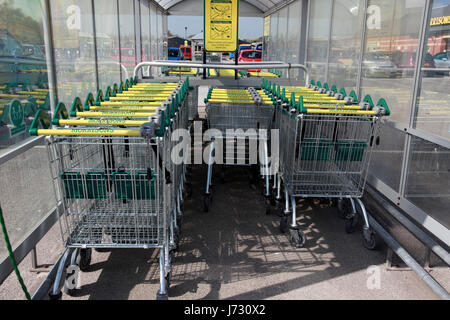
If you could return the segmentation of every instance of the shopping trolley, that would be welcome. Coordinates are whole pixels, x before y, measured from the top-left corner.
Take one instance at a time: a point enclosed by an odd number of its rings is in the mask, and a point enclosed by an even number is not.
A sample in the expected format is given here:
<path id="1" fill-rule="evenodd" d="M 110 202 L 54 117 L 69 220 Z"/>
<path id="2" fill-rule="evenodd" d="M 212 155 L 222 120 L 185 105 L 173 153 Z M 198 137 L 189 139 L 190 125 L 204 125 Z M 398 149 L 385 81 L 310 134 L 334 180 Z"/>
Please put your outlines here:
<path id="1" fill-rule="evenodd" d="M 207 179 L 203 207 L 204 211 L 208 212 L 211 199 L 211 187 L 213 163 L 229 165 L 255 165 L 259 163 L 260 171 L 265 176 L 265 191 L 267 211 L 270 210 L 269 171 L 269 155 L 268 151 L 269 131 L 273 119 L 274 111 L 273 100 L 262 91 L 252 88 L 244 89 L 226 89 L 210 88 L 206 100 L 205 98 L 207 119 L 211 142 L 209 146 L 209 153 Z M 259 145 L 259 152 L 256 151 Z M 223 153 L 223 157 L 219 156 Z"/>
<path id="2" fill-rule="evenodd" d="M 91 259 L 91 248 L 160 248 L 160 288 L 156 298 L 167 299 L 167 291 L 170 284 L 172 251 L 177 245 L 177 218 L 179 214 L 179 191 L 182 187 L 183 177 L 182 166 L 173 164 L 169 159 L 172 146 L 171 133 L 186 120 L 181 115 L 183 107 L 182 100 L 188 87 L 183 84 L 171 103 L 165 103 L 149 117 L 145 112 L 134 115 L 135 119 L 124 118 L 119 108 L 115 117 L 98 119 L 97 111 L 84 112 L 81 119 L 68 119 L 69 114 L 62 103 L 58 104 L 52 123 L 64 128 L 50 129 L 50 120 L 44 112 L 38 111 L 31 126 L 30 135 L 46 135 L 51 174 L 58 203 L 57 207 L 62 239 L 67 249 L 61 260 L 51 296 L 57 299 L 61 294 L 59 288 L 66 264 L 79 267 L 81 271 L 87 270 Z M 75 98 L 76 110 L 80 108 L 81 100 Z M 90 120 L 89 113 L 94 114 Z"/>
<path id="3" fill-rule="evenodd" d="M 352 207 L 350 214 L 346 218 L 346 232 L 353 232 L 356 225 L 356 208 L 355 201 L 360 206 L 364 220 L 363 237 L 365 246 L 370 249 L 374 249 L 377 245 L 375 235 L 370 227 L 367 214 L 364 205 L 360 199 L 364 191 L 374 140 L 378 135 L 380 118 L 391 114 L 384 98 L 380 100 L 374 107 L 370 96 L 366 96 L 362 104 L 370 107 L 363 110 L 357 110 L 341 105 L 336 105 L 334 109 L 314 108 L 306 108 L 300 95 L 298 102 L 293 101 L 288 105 L 280 106 L 277 111 L 277 124 L 280 130 L 280 172 L 277 183 L 278 189 L 283 185 L 285 202 L 284 209 L 281 213 L 280 230 L 289 233 L 290 240 L 296 247 L 302 247 L 305 243 L 305 236 L 296 224 L 296 197 L 315 198 L 348 199 Z M 291 223 L 288 222 L 288 213 L 291 213 Z"/>

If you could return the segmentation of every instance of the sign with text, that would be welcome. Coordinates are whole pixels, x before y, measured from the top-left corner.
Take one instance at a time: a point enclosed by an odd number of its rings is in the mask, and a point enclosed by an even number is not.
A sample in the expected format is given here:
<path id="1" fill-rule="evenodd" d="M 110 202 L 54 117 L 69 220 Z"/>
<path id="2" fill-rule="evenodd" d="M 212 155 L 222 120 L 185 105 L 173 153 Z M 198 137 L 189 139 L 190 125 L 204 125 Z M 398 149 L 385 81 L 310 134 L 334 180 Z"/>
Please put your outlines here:
<path id="1" fill-rule="evenodd" d="M 238 36 L 238 4 L 239 0 L 204 0 L 204 46 L 206 51 L 219 52 L 233 52 L 237 50 Z"/>

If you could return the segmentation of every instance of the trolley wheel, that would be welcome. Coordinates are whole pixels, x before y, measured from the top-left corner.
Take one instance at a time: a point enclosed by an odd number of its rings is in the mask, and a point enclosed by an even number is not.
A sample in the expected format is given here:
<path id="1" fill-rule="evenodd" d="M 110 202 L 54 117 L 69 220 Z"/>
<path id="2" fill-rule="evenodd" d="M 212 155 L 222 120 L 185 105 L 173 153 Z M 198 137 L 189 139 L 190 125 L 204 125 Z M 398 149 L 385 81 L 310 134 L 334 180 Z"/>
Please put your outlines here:
<path id="1" fill-rule="evenodd" d="M 189 199 L 192 195 L 192 185 L 190 183 L 186 183 L 185 186 L 184 191 L 183 189 L 184 197 L 185 199 Z"/>
<path id="2" fill-rule="evenodd" d="M 343 199 L 338 199 L 337 202 L 337 207 L 339 215 L 340 218 L 344 219 L 348 217 L 351 212 L 351 207 L 350 200 L 349 200 L 345 198 Z"/>
<path id="3" fill-rule="evenodd" d="M 166 291 L 168 291 L 169 287 L 170 289 L 171 281 L 171 272 L 170 272 L 166 275 L 165 280 L 166 278 Z"/>
<path id="4" fill-rule="evenodd" d="M 80 258 L 79 265 L 80 270 L 84 272 L 88 270 L 91 262 L 92 250 L 91 248 L 86 248 L 88 249 L 80 249 L 80 253 L 79 254 Z"/>
<path id="5" fill-rule="evenodd" d="M 356 228 L 356 226 L 357 220 L 355 215 L 354 217 L 348 218 L 345 219 L 345 229 L 346 233 L 350 234 L 354 232 Z"/>
<path id="6" fill-rule="evenodd" d="M 285 233 L 287 232 L 289 228 L 288 221 L 288 217 L 285 215 L 283 215 L 280 220 L 280 231 L 281 233 Z"/>
<path id="7" fill-rule="evenodd" d="M 284 208 L 284 204 L 283 201 L 279 201 L 278 203 L 276 212 L 279 217 L 281 217 L 285 216 Z"/>
<path id="8" fill-rule="evenodd" d="M 168 294 L 166 293 L 167 294 L 162 294 L 158 291 L 156 298 L 156 300 L 168 300 Z"/>
<path id="9" fill-rule="evenodd" d="M 210 201 L 211 203 L 211 198 L 210 194 L 206 194 L 204 197 L 203 202 L 203 210 L 204 212 L 208 212 L 209 211 Z"/>
<path id="10" fill-rule="evenodd" d="M 363 229 L 363 243 L 366 248 L 370 250 L 376 250 L 378 247 L 380 243 L 378 236 L 370 229 Z"/>
<path id="11" fill-rule="evenodd" d="M 306 238 L 303 232 L 295 228 L 290 228 L 289 230 L 290 234 L 289 235 L 289 239 L 292 245 L 293 245 L 297 248 L 299 248 L 303 247 L 306 241 Z"/>
<path id="12" fill-rule="evenodd" d="M 48 295 L 50 300 L 61 300 L 62 296 L 62 292 L 60 291 L 56 294 L 54 294 L 51 292 L 50 291 Z"/>
<path id="13" fill-rule="evenodd" d="M 265 211 L 266 215 L 270 215 L 271 213 L 271 208 L 272 210 L 271 206 L 272 207 L 270 198 L 266 198 L 265 201 Z"/>

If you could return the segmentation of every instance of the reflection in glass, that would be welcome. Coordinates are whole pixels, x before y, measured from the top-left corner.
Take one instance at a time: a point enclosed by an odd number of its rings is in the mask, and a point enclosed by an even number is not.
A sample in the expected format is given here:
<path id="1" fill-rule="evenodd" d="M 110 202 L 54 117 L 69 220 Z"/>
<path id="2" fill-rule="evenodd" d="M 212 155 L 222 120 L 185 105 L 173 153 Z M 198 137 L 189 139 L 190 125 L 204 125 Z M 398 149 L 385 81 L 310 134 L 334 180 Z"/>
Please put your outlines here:
<path id="1" fill-rule="evenodd" d="M 280 61 L 285 61 L 286 57 L 286 51 L 285 49 L 286 45 L 287 29 L 287 24 L 288 6 L 286 6 L 279 11 L 278 20 L 278 29 L 277 42 L 274 48 L 276 52 L 275 60 Z"/>
<path id="2" fill-rule="evenodd" d="M 450 16 L 450 2 L 444 3 L 441 1 L 434 1 L 432 7 L 430 21 L 427 25 L 426 44 L 424 50 L 424 55 L 421 67 L 421 84 L 419 87 L 419 91 L 417 113 L 415 119 L 415 127 L 426 132 L 442 137 L 448 140 L 450 139 L 450 55 L 450 24 L 440 24 L 439 17 Z"/>
<path id="3" fill-rule="evenodd" d="M 411 142 L 411 149 L 409 167 L 407 179 L 406 198 L 448 228 L 450 228 L 450 217 L 449 213 L 450 201 L 450 150 L 422 139 L 414 137 Z"/>
<path id="4" fill-rule="evenodd" d="M 29 137 L 27 130 L 31 122 L 30 117 L 33 117 L 38 108 L 50 111 L 50 102 L 48 94 L 48 81 L 43 29 L 41 13 L 41 5 L 39 1 L 25 0 L 10 1 L 0 0 L 0 149 L 8 148 L 20 142 Z"/>
<path id="5" fill-rule="evenodd" d="M 287 38 L 286 51 L 286 62 L 291 63 L 299 63 L 300 38 L 301 24 L 301 1 L 296 1 L 289 5 L 288 10 Z M 298 69 L 293 69 L 290 76 L 294 78 L 298 77 L 299 72 Z"/>
<path id="6" fill-rule="evenodd" d="M 97 47 L 97 51 L 99 84 L 99 88 L 104 91 L 107 87 L 120 82 L 120 69 L 118 28 L 117 9 L 117 2 L 108 0 L 94 0 L 95 8 L 96 38 Z"/>
<path id="7" fill-rule="evenodd" d="M 306 56 L 307 66 L 310 71 L 310 78 L 315 80 L 326 81 L 326 68 L 328 48 L 328 43 L 330 23 L 329 16 L 330 18 L 330 7 L 331 1 L 325 0 L 310 1 L 309 27 L 308 36 L 307 51 Z"/>
<path id="8" fill-rule="evenodd" d="M 278 43 L 277 39 L 278 31 L 278 16 L 279 12 L 277 12 L 271 15 L 270 28 L 269 45 L 268 54 L 269 60 L 274 61 L 276 60 L 277 49 Z"/>
<path id="9" fill-rule="evenodd" d="M 375 102 L 381 97 L 385 98 L 392 111 L 388 120 L 408 125 L 409 121 L 409 114 L 411 103 L 414 68 L 417 50 L 419 43 L 419 36 L 421 24 L 417 22 L 422 20 L 425 6 L 425 0 L 370 0 L 367 12 L 366 40 L 364 46 L 364 53 L 362 63 L 362 81 L 361 86 L 362 98 L 366 94 L 370 94 Z"/>
<path id="10" fill-rule="evenodd" d="M 148 2 L 141 1 L 140 4 L 141 26 L 141 43 L 142 49 L 141 62 L 146 61 L 151 61 L 150 56 L 150 10 Z M 143 76 L 149 76 L 149 69 L 150 68 L 146 67 L 142 69 Z"/>
<path id="11" fill-rule="evenodd" d="M 329 62 L 328 81 L 328 85 L 335 85 L 339 88 L 344 87 L 347 91 L 356 90 L 359 61 L 360 57 L 361 33 L 363 22 L 363 12 L 364 0 L 354 0 L 350 1 L 344 0 L 334 0 L 333 15 Z"/>
<path id="12" fill-rule="evenodd" d="M 119 9 L 120 35 L 120 50 L 121 62 L 124 66 L 128 72 L 128 75 L 124 75 L 122 71 L 122 81 L 129 78 L 133 75 L 133 71 L 136 64 L 136 56 L 135 33 L 134 8 L 133 4 L 134 0 L 118 0 L 119 5 Z"/>
<path id="13" fill-rule="evenodd" d="M 58 99 L 67 105 L 71 105 L 75 97 L 79 97 L 84 100 L 88 92 L 95 92 L 97 88 L 96 79 L 94 49 L 93 28 L 92 5 L 90 0 L 51 0 L 50 5 L 51 5 L 54 52 L 56 67 L 56 72 Z"/>

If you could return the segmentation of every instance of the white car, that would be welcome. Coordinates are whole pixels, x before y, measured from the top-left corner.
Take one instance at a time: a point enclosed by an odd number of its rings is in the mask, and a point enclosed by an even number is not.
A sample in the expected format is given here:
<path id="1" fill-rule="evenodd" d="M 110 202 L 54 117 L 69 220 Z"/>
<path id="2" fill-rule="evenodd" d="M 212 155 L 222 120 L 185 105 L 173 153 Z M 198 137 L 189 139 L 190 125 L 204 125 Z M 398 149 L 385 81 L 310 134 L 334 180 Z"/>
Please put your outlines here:
<path id="1" fill-rule="evenodd" d="M 435 62 L 435 67 L 438 69 L 448 69 L 449 71 L 443 73 L 447 73 L 450 72 L 450 53 L 446 52 L 441 52 L 433 56 L 434 64 Z M 443 71 L 441 70 L 437 71 L 439 72 L 439 73 Z"/>

